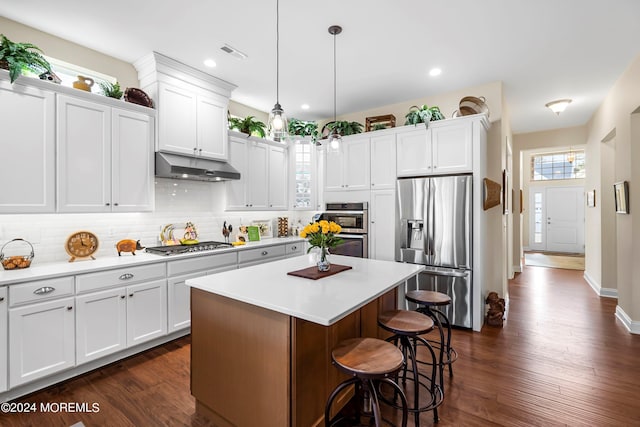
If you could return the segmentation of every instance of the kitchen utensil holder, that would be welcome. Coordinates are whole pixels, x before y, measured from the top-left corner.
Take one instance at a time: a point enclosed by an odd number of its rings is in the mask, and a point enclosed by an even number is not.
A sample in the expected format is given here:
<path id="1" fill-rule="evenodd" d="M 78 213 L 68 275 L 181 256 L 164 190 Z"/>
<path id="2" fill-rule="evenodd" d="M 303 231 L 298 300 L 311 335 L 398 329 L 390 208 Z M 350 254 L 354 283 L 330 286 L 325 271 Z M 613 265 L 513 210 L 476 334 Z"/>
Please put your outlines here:
<path id="1" fill-rule="evenodd" d="M 0 250 L 0 262 L 5 270 L 23 269 L 29 267 L 34 257 L 34 249 L 31 243 L 21 238 L 16 238 L 4 244 Z M 29 245 L 30 249 L 30 254 L 26 255 L 21 255 L 5 256 L 4 251 L 7 246 L 16 242 L 23 242 Z"/>

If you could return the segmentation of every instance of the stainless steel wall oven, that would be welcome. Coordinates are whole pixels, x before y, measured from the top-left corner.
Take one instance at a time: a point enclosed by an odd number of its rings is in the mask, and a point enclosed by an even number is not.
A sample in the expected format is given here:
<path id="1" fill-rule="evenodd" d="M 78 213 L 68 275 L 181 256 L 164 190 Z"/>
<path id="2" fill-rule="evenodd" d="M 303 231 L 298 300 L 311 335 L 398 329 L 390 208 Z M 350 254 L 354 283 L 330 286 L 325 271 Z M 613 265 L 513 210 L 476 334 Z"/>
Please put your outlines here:
<path id="1" fill-rule="evenodd" d="M 331 254 L 368 258 L 368 202 L 358 202 L 356 203 L 327 203 L 325 212 L 320 215 L 320 220 L 334 221 L 342 227 L 342 232 L 338 235 L 344 242 L 331 250 Z"/>

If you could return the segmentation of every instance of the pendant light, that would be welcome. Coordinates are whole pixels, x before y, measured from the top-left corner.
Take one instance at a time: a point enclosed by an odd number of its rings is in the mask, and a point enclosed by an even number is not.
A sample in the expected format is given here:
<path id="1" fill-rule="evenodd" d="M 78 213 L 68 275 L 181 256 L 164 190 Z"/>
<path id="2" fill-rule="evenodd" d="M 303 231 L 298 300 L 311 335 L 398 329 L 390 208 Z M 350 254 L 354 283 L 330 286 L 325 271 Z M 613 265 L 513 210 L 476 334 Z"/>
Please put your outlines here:
<path id="1" fill-rule="evenodd" d="M 279 103 L 279 0 L 276 0 L 276 102 L 269 116 L 267 128 L 269 136 L 275 141 L 284 141 L 288 135 L 288 121 L 284 112 L 284 111 Z"/>
<path id="2" fill-rule="evenodd" d="M 328 27 L 328 32 L 333 35 L 334 46 L 333 50 L 334 50 L 334 104 L 334 125 L 336 121 L 336 36 L 342 32 L 342 27 L 335 25 Z M 334 127 L 329 136 L 328 135 L 329 149 L 332 151 L 339 151 L 342 140 L 342 137 L 337 128 Z"/>

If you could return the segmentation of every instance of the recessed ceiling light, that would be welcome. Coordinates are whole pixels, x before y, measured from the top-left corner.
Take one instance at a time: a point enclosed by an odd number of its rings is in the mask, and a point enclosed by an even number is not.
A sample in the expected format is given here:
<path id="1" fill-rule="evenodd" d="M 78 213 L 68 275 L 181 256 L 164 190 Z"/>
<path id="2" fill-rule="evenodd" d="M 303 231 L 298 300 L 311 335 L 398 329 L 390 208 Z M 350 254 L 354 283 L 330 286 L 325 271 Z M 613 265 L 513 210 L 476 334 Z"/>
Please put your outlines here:
<path id="1" fill-rule="evenodd" d="M 311 107 L 307 104 L 302 104 L 301 107 L 303 110 L 307 110 Z"/>
<path id="2" fill-rule="evenodd" d="M 443 71 L 439 68 L 434 68 L 429 71 L 429 75 L 433 77 L 440 75 L 442 72 Z"/>
<path id="3" fill-rule="evenodd" d="M 204 61 L 204 65 L 208 67 L 212 68 L 216 67 L 217 64 L 216 63 L 213 59 L 207 59 Z"/>

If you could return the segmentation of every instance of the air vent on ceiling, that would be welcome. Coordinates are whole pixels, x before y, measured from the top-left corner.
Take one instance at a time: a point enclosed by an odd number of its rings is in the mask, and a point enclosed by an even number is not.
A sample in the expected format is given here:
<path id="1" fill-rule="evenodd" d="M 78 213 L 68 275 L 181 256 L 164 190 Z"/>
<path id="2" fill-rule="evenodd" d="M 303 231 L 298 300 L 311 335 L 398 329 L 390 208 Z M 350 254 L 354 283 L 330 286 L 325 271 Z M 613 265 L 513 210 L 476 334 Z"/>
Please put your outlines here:
<path id="1" fill-rule="evenodd" d="M 228 53 L 234 57 L 241 60 L 245 59 L 249 56 L 248 55 L 226 44 L 220 49 Z"/>

